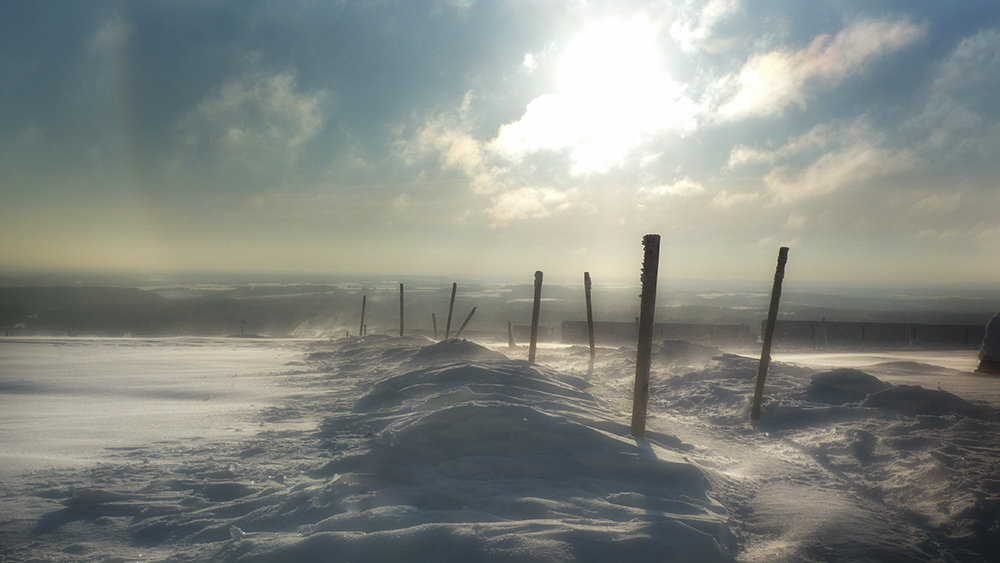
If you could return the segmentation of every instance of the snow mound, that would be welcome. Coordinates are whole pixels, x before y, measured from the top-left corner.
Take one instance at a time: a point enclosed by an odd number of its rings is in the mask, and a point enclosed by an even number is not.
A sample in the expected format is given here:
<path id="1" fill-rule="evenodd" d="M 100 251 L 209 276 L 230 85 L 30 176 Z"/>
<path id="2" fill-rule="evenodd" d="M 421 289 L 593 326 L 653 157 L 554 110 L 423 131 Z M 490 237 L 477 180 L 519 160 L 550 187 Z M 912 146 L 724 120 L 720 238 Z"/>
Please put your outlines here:
<path id="1" fill-rule="evenodd" d="M 593 561 L 634 560 L 731 561 L 734 547 L 728 513 L 711 495 L 706 475 L 677 452 L 678 439 L 659 431 L 648 441 L 627 437 L 627 420 L 590 394 L 590 383 L 566 373 L 511 360 L 472 343 L 455 340 L 429 344 L 424 339 L 347 338 L 308 345 L 307 364 L 321 371 L 303 385 L 312 391 L 291 397 L 287 413 L 263 412 L 263 420 L 316 420 L 312 429 L 266 430 L 240 441 L 161 444 L 121 452 L 119 460 L 33 484 L 33 494 L 57 505 L 37 522 L 30 536 L 45 542 L 22 554 L 57 559 L 149 559 L 251 561 Z"/>
<path id="2" fill-rule="evenodd" d="M 654 356 L 657 361 L 667 364 L 680 365 L 703 364 L 715 357 L 721 355 L 722 351 L 718 348 L 705 346 L 682 340 L 664 340 L 655 345 Z"/>
<path id="3" fill-rule="evenodd" d="M 478 344 L 466 340 L 450 339 L 423 347 L 416 353 L 414 360 L 422 362 L 439 362 L 463 360 L 507 360 L 506 356 L 498 352 L 493 351 Z"/>
<path id="4" fill-rule="evenodd" d="M 830 404 L 839 404 L 862 401 L 871 394 L 888 389 L 890 385 L 867 373 L 853 369 L 838 369 L 812 376 L 809 386 L 806 392 L 806 396 L 813 401 Z"/>
<path id="5" fill-rule="evenodd" d="M 961 416 L 978 417 L 989 416 L 991 409 L 974 404 L 951 393 L 941 390 L 926 389 L 920 386 L 908 385 L 898 385 L 870 395 L 864 402 L 863 406 L 890 410 L 910 415 L 937 415 L 952 414 Z"/>

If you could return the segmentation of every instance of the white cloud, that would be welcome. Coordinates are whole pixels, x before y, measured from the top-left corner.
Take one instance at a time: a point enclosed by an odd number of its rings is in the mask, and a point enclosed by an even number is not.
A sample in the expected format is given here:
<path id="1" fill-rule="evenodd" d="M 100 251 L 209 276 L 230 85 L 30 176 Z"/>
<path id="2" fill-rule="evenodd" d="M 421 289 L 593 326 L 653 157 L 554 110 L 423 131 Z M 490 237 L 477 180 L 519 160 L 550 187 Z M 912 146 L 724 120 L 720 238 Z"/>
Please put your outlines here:
<path id="1" fill-rule="evenodd" d="M 925 35 L 925 28 L 904 20 L 869 19 L 856 22 L 834 36 L 824 35 L 816 37 L 808 47 L 797 51 L 779 50 L 752 56 L 737 74 L 725 77 L 716 87 L 725 93 L 726 100 L 719 109 L 720 116 L 736 118 L 757 115 L 780 115 L 790 106 L 806 107 L 812 85 L 832 86 L 863 70 L 868 63 L 914 43 Z"/>
<path id="2" fill-rule="evenodd" d="M 649 188 L 641 188 L 640 192 L 652 198 L 673 197 L 685 197 L 700 194 L 706 191 L 705 187 L 687 176 L 686 176 L 672 183 Z"/>
<path id="3" fill-rule="evenodd" d="M 791 139 L 784 145 L 776 149 L 763 149 L 742 145 L 735 146 L 731 151 L 728 163 L 728 168 L 736 168 L 744 165 L 761 164 L 769 164 L 812 150 L 825 148 L 832 133 L 829 126 L 821 124 L 814 127 L 805 134 Z"/>
<path id="4" fill-rule="evenodd" d="M 742 6 L 742 0 L 709 0 L 705 2 L 687 0 L 680 9 L 677 17 L 670 27 L 670 34 L 681 48 L 685 51 L 692 52 L 704 49 L 712 37 L 713 29 L 720 23 L 740 13 Z"/>
<path id="5" fill-rule="evenodd" d="M 577 195 L 575 190 L 560 191 L 553 188 L 543 187 L 524 187 L 502 193 L 493 197 L 493 204 L 486 212 L 490 219 L 492 228 L 504 226 L 512 222 L 544 218 L 574 207 Z"/>
<path id="6" fill-rule="evenodd" d="M 724 209 L 730 209 L 735 207 L 739 207 L 753 203 L 760 199 L 761 194 L 754 192 L 731 192 L 724 190 L 713 197 L 711 204 L 714 207 Z"/>
<path id="7" fill-rule="evenodd" d="M 997 119 L 996 113 L 1000 106 L 997 102 L 997 93 L 1000 89 L 1000 30 L 989 29 L 961 41 L 949 55 L 936 68 L 937 73 L 929 88 L 930 98 L 919 120 L 921 126 L 928 128 L 927 138 L 933 150 L 943 149 L 951 153 L 967 152 L 979 154 L 992 159 L 1000 149 L 1000 123 Z"/>
<path id="8" fill-rule="evenodd" d="M 247 146 L 259 145 L 279 150 L 285 147 L 297 147 L 310 140 L 319 132 L 324 120 L 321 105 L 325 92 L 304 93 L 297 91 L 294 75 L 290 72 L 282 72 L 272 75 L 255 74 L 228 81 L 217 91 L 203 100 L 196 109 L 192 120 L 187 124 L 192 127 L 204 126 L 202 133 L 214 137 L 214 141 L 223 147 L 237 149 Z"/>
<path id="9" fill-rule="evenodd" d="M 164 169 L 165 175 L 172 184 L 183 183 L 217 188 L 239 186 L 255 190 L 271 189 L 287 183 L 299 172 L 297 168 L 306 145 L 316 137 L 325 122 L 323 102 L 328 94 L 324 91 L 304 91 L 298 88 L 293 72 L 287 71 L 270 74 L 254 72 L 227 80 L 217 89 L 208 94 L 178 125 L 179 143 Z"/>
<path id="10" fill-rule="evenodd" d="M 781 166 L 772 169 L 764 178 L 765 183 L 778 199 L 787 200 L 798 199 L 826 194 L 847 187 L 862 184 L 873 179 L 886 176 L 913 166 L 912 156 L 906 152 L 896 152 L 876 146 L 870 142 L 861 141 L 825 154 L 802 171 L 797 171 L 791 167 Z"/>
<path id="11" fill-rule="evenodd" d="M 884 136 L 870 126 L 865 118 L 845 123 L 817 125 L 804 135 L 793 137 L 786 143 L 776 148 L 761 149 L 742 145 L 735 147 L 730 154 L 729 167 L 760 163 L 772 166 L 763 178 L 764 183 L 774 197 L 780 200 L 792 200 L 822 195 L 850 186 L 862 184 L 876 178 L 883 177 L 915 166 L 915 159 L 911 151 L 892 149 L 884 146 Z"/>

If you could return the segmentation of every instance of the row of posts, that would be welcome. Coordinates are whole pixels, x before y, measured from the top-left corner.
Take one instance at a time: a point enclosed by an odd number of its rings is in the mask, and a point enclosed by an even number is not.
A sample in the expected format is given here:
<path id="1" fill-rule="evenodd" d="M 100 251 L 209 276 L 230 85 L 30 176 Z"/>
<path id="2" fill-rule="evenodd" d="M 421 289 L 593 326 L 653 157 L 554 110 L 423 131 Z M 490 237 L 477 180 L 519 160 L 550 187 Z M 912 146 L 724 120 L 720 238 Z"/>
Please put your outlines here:
<path id="1" fill-rule="evenodd" d="M 644 438 L 649 390 L 653 331 L 660 244 L 660 234 L 647 234 L 643 239 L 644 256 L 640 278 L 641 282 L 640 308 L 632 415 L 630 433 L 634 438 Z M 771 345 L 776 322 L 785 267 L 789 251 L 788 247 L 780 247 L 762 343 L 762 348 L 751 407 L 751 420 L 759 420 L 765 382 L 770 360 Z M 543 272 L 536 271 L 534 277 L 534 288 L 528 359 L 528 363 L 535 364 Z M 592 363 L 595 357 L 595 342 L 591 295 L 592 284 L 589 272 L 584 272 L 584 281 L 590 356 Z M 457 288 L 457 283 L 453 283 L 452 287 L 444 339 L 451 338 L 451 327 Z M 399 335 L 404 336 L 404 284 L 399 283 L 400 324 Z M 363 296 L 360 331 L 361 336 L 366 335 L 365 314 L 367 296 Z M 474 306 L 456 333 L 458 339 L 477 310 Z M 514 347 L 512 324 L 508 321 L 508 347 Z M 437 317 L 432 313 L 432 320 L 435 339 L 437 338 Z"/>

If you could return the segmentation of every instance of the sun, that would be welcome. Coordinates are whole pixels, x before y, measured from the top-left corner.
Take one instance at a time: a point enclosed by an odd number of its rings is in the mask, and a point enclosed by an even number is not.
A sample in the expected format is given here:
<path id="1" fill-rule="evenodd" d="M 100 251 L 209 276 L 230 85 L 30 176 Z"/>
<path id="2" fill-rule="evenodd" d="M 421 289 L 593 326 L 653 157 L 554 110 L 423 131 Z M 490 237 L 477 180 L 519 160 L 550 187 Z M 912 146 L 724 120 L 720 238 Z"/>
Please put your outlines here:
<path id="1" fill-rule="evenodd" d="M 574 36 L 556 61 L 554 78 L 555 90 L 533 99 L 519 121 L 505 125 L 497 139 L 498 144 L 513 152 L 525 152 L 543 149 L 569 149 L 573 173 L 603 172 L 622 162 L 630 151 L 647 133 L 685 125 L 693 113 L 693 104 L 685 98 L 682 86 L 667 71 L 661 56 L 659 29 L 642 16 L 626 19 L 611 19 L 593 23 Z"/>

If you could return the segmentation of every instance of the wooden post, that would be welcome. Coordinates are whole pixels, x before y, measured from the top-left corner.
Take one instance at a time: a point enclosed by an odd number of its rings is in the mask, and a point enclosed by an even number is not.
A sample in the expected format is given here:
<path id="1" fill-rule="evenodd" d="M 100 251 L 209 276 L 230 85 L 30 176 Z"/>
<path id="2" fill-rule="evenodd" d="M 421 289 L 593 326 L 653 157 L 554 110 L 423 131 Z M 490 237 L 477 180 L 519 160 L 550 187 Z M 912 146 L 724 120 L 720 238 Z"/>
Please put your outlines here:
<path id="1" fill-rule="evenodd" d="M 455 300 L 457 287 L 457 283 L 453 282 L 448 315 L 447 319 L 445 340 L 447 340 L 450 336 L 450 330 Z"/>
<path id="2" fill-rule="evenodd" d="M 432 312 L 432 322 L 433 328 L 434 340 L 438 340 L 438 332 L 436 319 L 436 315 Z"/>
<path id="3" fill-rule="evenodd" d="M 508 348 L 515 348 L 515 342 L 513 334 L 512 325 L 511 321 L 509 320 L 507 321 L 508 335 Z"/>
<path id="4" fill-rule="evenodd" d="M 770 359 L 770 353 L 780 298 L 782 284 L 789 248 L 782 246 L 779 250 L 777 265 L 772 290 L 767 321 L 763 337 L 763 346 L 757 376 L 751 411 L 751 419 L 756 420 L 760 418 L 761 404 L 765 381 Z"/>
<path id="5" fill-rule="evenodd" d="M 660 235 L 648 234 L 643 237 L 644 255 L 641 281 L 642 285 L 636 367 L 631 428 L 631 435 L 636 438 L 644 439 L 649 389 L 649 379 L 651 363 L 652 339 L 652 330 L 654 322 L 655 301 L 657 284 Z"/>
<path id="6" fill-rule="evenodd" d="M 584 275 L 585 295 L 588 331 L 591 360 L 595 358 L 595 347 L 594 324 L 592 310 L 591 290 L 592 286 L 591 278 L 589 272 L 585 272 Z"/>
<path id="7" fill-rule="evenodd" d="M 542 271 L 536 271 L 534 282 L 534 293 L 532 315 L 530 332 L 529 354 L 528 361 L 531 365 L 535 362 L 540 305 L 541 291 L 543 275 Z"/>
<path id="8" fill-rule="evenodd" d="M 459 339 L 464 329 L 469 322 L 471 320 L 477 309 L 477 307 L 473 307 L 472 309 L 460 327 L 455 337 Z"/>
<path id="9" fill-rule="evenodd" d="M 365 333 L 365 319 L 366 303 L 367 295 L 363 296 L 361 317 L 361 321 L 359 329 L 359 335 L 364 337 Z"/>
<path id="10" fill-rule="evenodd" d="M 404 284 L 400 282 L 399 287 L 400 315 L 400 329 L 399 336 L 403 338 L 404 332 Z"/>

